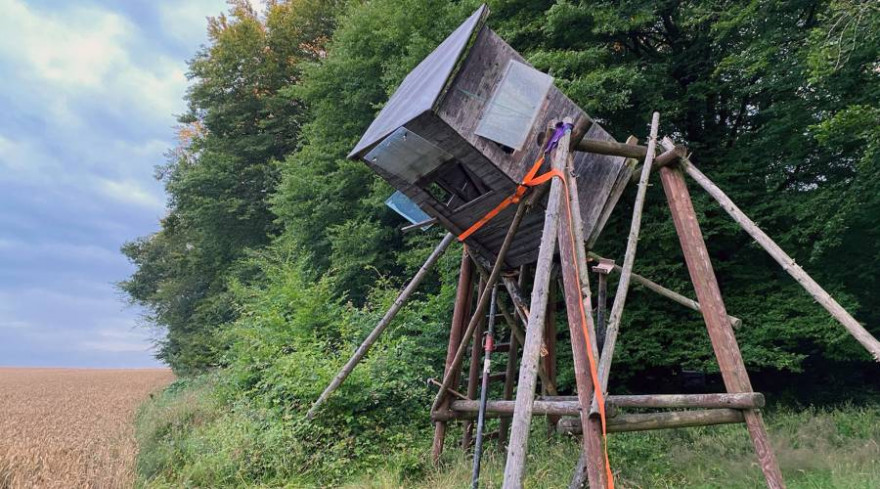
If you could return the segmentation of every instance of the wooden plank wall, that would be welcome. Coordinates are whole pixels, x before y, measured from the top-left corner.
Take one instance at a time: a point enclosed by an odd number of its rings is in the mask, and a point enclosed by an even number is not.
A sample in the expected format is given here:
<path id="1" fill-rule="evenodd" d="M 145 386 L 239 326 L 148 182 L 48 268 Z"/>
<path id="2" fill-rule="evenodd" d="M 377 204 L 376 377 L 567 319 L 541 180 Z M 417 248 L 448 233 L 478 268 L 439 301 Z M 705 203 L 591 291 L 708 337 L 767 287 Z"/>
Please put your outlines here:
<path id="1" fill-rule="evenodd" d="M 436 113 L 427 111 L 404 126 L 446 151 L 489 187 L 491 191 L 454 209 L 449 209 L 421 187 L 429 186 L 421 181 L 414 185 L 383 171 L 375 165 L 367 163 L 393 186 L 404 193 L 449 231 L 460 234 L 514 192 L 517 184 L 540 156 L 541 146 L 537 139 L 551 121 L 571 116 L 576 126 L 576 138 L 586 130 L 588 138 L 614 140 L 608 133 L 555 87 L 551 89 L 522 150 L 509 153 L 493 141 L 473 134 L 486 106 L 504 74 L 510 60 L 526 63 L 518 53 L 487 27 L 483 26 L 450 88 L 438 106 Z M 575 153 L 574 160 L 584 225 L 584 235 L 595 238 L 627 182 L 631 171 L 626 165 L 624 158 L 586 153 Z M 505 262 L 510 268 L 534 262 L 537 257 L 546 204 L 546 199 L 525 216 Z M 493 262 L 515 212 L 511 205 L 467 240 L 474 251 Z"/>

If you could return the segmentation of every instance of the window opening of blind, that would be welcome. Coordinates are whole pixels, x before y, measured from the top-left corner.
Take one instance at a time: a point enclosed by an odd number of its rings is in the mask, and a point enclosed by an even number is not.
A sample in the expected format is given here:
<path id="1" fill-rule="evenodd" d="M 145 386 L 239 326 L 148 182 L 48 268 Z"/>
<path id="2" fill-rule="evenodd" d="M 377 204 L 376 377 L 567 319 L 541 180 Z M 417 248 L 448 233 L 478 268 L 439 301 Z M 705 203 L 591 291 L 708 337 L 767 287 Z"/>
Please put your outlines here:
<path id="1" fill-rule="evenodd" d="M 515 150 L 522 149 L 552 84 L 554 78 L 515 60 L 510 60 L 505 73 L 485 109 L 475 132 L 479 136 L 484 137 Z"/>
<path id="2" fill-rule="evenodd" d="M 423 187 L 439 202 L 451 209 L 456 208 L 481 196 L 490 190 L 487 185 L 464 165 L 454 160 L 443 165 L 440 169 L 430 176 Z"/>
<path id="3" fill-rule="evenodd" d="M 434 171 L 446 162 L 453 159 L 450 154 L 406 128 L 400 127 L 384 139 L 364 157 L 367 161 L 400 178 L 412 184 Z"/>

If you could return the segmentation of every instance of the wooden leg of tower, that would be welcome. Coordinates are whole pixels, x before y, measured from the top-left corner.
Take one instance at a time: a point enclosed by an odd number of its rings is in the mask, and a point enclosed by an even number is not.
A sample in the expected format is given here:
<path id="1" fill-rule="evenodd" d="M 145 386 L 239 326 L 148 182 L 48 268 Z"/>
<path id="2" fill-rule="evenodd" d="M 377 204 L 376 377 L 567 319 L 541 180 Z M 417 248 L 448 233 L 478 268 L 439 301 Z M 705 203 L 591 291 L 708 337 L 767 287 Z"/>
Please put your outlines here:
<path id="1" fill-rule="evenodd" d="M 510 333 L 508 355 L 505 373 L 505 382 L 503 392 L 503 400 L 509 400 L 513 398 L 514 384 L 517 371 L 517 363 L 519 343 L 515 334 L 512 330 Z M 504 448 L 507 442 L 507 438 L 509 427 L 510 418 L 501 418 L 499 426 L 499 436 L 498 440 L 500 448 Z"/>
<path id="2" fill-rule="evenodd" d="M 712 267 L 683 174 L 678 168 L 662 167 L 660 171 L 662 184 L 666 195 L 688 268 L 726 388 L 728 392 L 752 392 L 752 387 L 722 299 L 719 286 Z M 744 410 L 744 417 L 769 489 L 783 489 L 785 485 L 763 423 L 760 410 Z"/>
<path id="3" fill-rule="evenodd" d="M 458 283 L 448 346 L 444 376 L 448 374 L 452 362 L 461 341 L 461 337 L 470 315 L 473 286 L 472 276 L 473 264 L 468 255 L 467 246 L 463 250 Z M 435 430 L 432 451 L 433 461 L 435 465 L 439 463 L 443 448 L 447 426 L 447 421 L 435 421 Z M 442 407 L 446 410 L 449 402 L 448 397 Z M 451 384 L 455 386 L 459 383 L 455 381 Z"/>
<path id="4" fill-rule="evenodd" d="M 573 246 L 579 246 L 577 237 L 573 239 L 575 230 L 564 212 L 558 229 L 560 266 L 574 363 L 574 368 L 578 397 L 582 410 L 581 418 L 583 435 L 583 445 L 584 469 L 591 489 L 597 489 L 609 487 L 606 479 L 601 420 L 598 416 L 589 416 L 594 394 L 594 387 L 584 331 L 589 335 L 591 342 L 595 340 L 594 326 L 591 315 L 587 312 L 582 314 L 584 291 L 579 286 L 581 274 L 586 276 L 586 263 L 578 258 L 577 251 Z"/>
<path id="5" fill-rule="evenodd" d="M 556 281 L 551 281 L 545 333 L 544 338 L 547 353 L 543 358 L 544 369 L 548 378 L 556 385 L 557 356 L 556 355 L 556 337 L 557 333 L 556 324 Z M 547 429 L 548 437 L 555 434 L 557 423 L 561 417 L 554 415 L 548 415 L 547 420 L 548 424 Z M 547 386 L 542 384 L 542 396 L 551 395 Z"/>
<path id="6" fill-rule="evenodd" d="M 515 325 L 511 320 L 510 325 L 510 336 L 508 356 L 506 368 L 505 383 L 503 393 L 503 399 L 508 400 L 513 398 L 514 389 L 517 372 L 517 366 L 519 341 L 514 330 Z M 510 423 L 510 418 L 501 418 L 499 426 L 499 447 L 506 448 Z M 519 267 L 518 280 L 518 284 L 521 289 L 525 285 L 527 270 L 526 264 Z M 514 309 L 516 309 L 515 298 L 511 295 L 511 301 L 514 302 Z"/>
<path id="7" fill-rule="evenodd" d="M 470 399 L 477 399 L 479 392 L 481 366 L 482 342 L 482 338 L 485 321 L 481 319 L 477 326 L 474 334 L 472 343 L 466 395 Z M 465 424 L 464 430 L 461 442 L 462 449 L 466 450 L 471 446 L 473 438 L 474 420 L 467 420 Z M 479 287 L 480 295 L 485 291 L 485 280 L 481 278 Z"/>
<path id="8" fill-rule="evenodd" d="M 534 401 L 537 376 L 551 276 L 552 264 L 556 249 L 557 232 L 564 189 L 558 178 L 553 178 L 545 215 L 545 219 L 534 276 L 534 285 L 532 291 L 527 326 L 517 387 L 516 398 L 503 481 L 503 489 L 522 489 L 525 471 L 526 455 Z M 570 145 L 570 134 L 566 134 L 560 141 L 553 159 L 553 168 L 562 171 L 564 167 Z"/>

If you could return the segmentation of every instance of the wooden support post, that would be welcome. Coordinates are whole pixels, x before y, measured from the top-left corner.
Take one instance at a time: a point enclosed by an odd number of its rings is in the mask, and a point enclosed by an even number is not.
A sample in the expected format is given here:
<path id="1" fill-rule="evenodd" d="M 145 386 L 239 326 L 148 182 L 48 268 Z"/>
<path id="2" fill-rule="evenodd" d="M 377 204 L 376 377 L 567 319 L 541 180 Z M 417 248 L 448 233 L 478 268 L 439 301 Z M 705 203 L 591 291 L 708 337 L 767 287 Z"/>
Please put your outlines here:
<path id="1" fill-rule="evenodd" d="M 510 325 L 510 348 L 508 352 L 508 358 L 505 371 L 506 375 L 503 396 L 504 400 L 509 400 L 513 398 L 515 376 L 517 371 L 518 347 L 520 342 L 515 333 L 515 326 Z M 509 429 L 509 418 L 504 418 L 500 421 L 499 428 L 499 447 L 505 448 L 506 446 Z M 522 265 L 519 270 L 518 279 L 518 284 L 521 288 L 524 283 L 527 269 L 526 265 Z M 502 311 L 502 312 L 509 324 L 515 321 Z M 505 285 L 510 295 L 510 290 L 507 286 L 505 280 Z"/>
<path id="2" fill-rule="evenodd" d="M 726 194 L 693 165 L 688 158 L 682 158 L 680 163 L 685 172 L 692 178 L 718 202 L 725 211 L 791 276 L 821 305 L 873 356 L 876 361 L 880 362 L 880 342 L 875 338 L 854 318 L 826 291 L 814 280 L 786 253 L 746 215 L 738 208 Z M 671 141 L 663 140 L 664 148 L 673 146 Z"/>
<path id="3" fill-rule="evenodd" d="M 515 312 L 522 322 L 524 324 L 528 324 L 529 308 L 526 303 L 526 299 L 521 289 L 521 286 L 514 281 L 511 277 L 502 277 L 502 280 L 508 293 L 514 305 Z"/>
<path id="4" fill-rule="evenodd" d="M 566 176 L 570 209 L 574 210 L 571 212 L 572 232 L 575 239 L 575 257 L 581 288 L 580 293 L 584 309 L 586 313 L 588 324 L 589 343 L 591 348 L 593 357 L 598 361 L 600 352 L 593 321 L 593 314 L 591 290 L 589 274 L 587 249 L 584 245 L 585 241 L 584 228 L 581 213 L 576 210 L 580 209 L 579 198 L 578 181 L 574 177 L 573 158 L 569 158 Z"/>
<path id="5" fill-rule="evenodd" d="M 586 452 L 581 449 L 571 482 L 569 484 L 569 489 L 584 489 L 587 482 L 586 460 L 587 460 Z M 582 434 L 582 425 L 577 417 L 573 418 L 562 418 L 557 425 L 558 434 L 574 434 L 570 427 L 569 421 L 576 426 L 578 434 Z"/>
<path id="6" fill-rule="evenodd" d="M 566 209 L 560 221 L 558 232 L 559 254 L 566 308 L 573 355 L 575 377 L 579 402 L 583 409 L 581 420 L 585 435 L 582 440 L 582 452 L 586 455 L 585 464 L 586 474 L 590 489 L 601 489 L 609 486 L 605 472 L 605 464 L 601 418 L 587 415 L 594 395 L 594 387 L 589 356 L 598 362 L 598 350 L 591 310 L 589 281 L 580 215 L 577 188 L 569 159 L 566 163 L 566 175 L 568 194 L 563 197 L 567 201 L 561 205 Z M 574 478 L 582 477 L 579 473 Z M 588 345 L 592 351 L 588 353 Z M 571 209 L 570 216 L 567 209 Z"/>
<path id="7" fill-rule="evenodd" d="M 543 358 L 543 366 L 548 378 L 555 387 L 556 381 L 557 360 L 556 353 L 556 308 L 557 304 L 556 297 L 556 282 L 551 279 L 547 317 L 547 324 L 545 330 L 544 344 L 546 345 L 547 354 Z M 554 435 L 559 416 L 550 415 L 547 419 L 548 423 L 547 428 L 548 436 Z M 542 382 L 541 391 L 543 395 L 551 395 L 547 385 Z"/>
<path id="8" fill-rule="evenodd" d="M 318 398 L 307 413 L 307 418 L 312 419 L 320 407 L 333 392 L 341 385 L 367 353 L 371 347 L 391 322 L 399 311 L 408 300 L 429 271 L 449 246 L 455 239 L 453 234 L 447 233 L 412 279 L 400 293 L 386 313 L 374 329 L 357 349 L 351 357 Z"/>
<path id="9" fill-rule="evenodd" d="M 512 330 L 517 339 L 519 344 L 524 344 L 525 338 L 525 333 L 520 328 L 513 317 L 511 316 L 503 302 L 498 303 L 498 308 L 505 320 Z M 543 385 L 547 386 L 547 390 L 550 395 L 556 395 L 558 394 L 555 382 L 550 379 L 544 369 L 543 363 L 539 363 L 538 368 L 538 375 Z"/>
<path id="10" fill-rule="evenodd" d="M 493 288 L 501 274 L 506 256 L 525 213 L 529 199 L 522 199 L 519 203 L 503 242 L 500 248 L 491 272 L 486 281 L 486 289 L 480 294 L 475 311 L 470 320 L 451 364 L 451 371 L 445 373 L 441 388 L 432 403 L 431 412 L 436 411 L 447 396 L 447 390 L 452 384 L 452 373 L 459 368 L 463 359 L 467 345 L 474 333 L 478 322 L 488 306 L 490 295 L 489 291 Z"/>
<path id="11" fill-rule="evenodd" d="M 697 312 L 701 311 L 699 303 L 687 297 L 660 285 L 634 272 L 630 275 L 633 282 L 644 287 L 649 290 Z M 742 320 L 736 317 L 728 315 L 728 318 L 732 326 L 736 329 L 740 328 L 742 324 Z M 590 251 L 589 256 L 594 259 L 600 260 L 608 260 Z M 619 265 L 613 265 L 613 269 L 618 272 L 622 271 Z M 608 261 L 613 263 L 612 259 Z"/>
<path id="12" fill-rule="evenodd" d="M 555 252 L 561 200 L 563 196 L 563 184 L 555 177 L 551 182 L 550 194 L 545 213 L 545 219 L 536 266 L 528 325 L 524 344 L 513 418 L 503 481 L 503 489 L 522 489 L 526 456 L 532 413 L 540 351 L 542 341 L 552 263 Z M 563 170 L 569 153 L 571 135 L 567 134 L 561 138 L 552 161 L 552 169 Z"/>
<path id="13" fill-rule="evenodd" d="M 472 273 L 474 265 L 468 256 L 468 250 L 466 245 L 463 249 L 458 283 L 453 313 L 452 323 L 445 364 L 444 377 L 452 373 L 451 386 L 458 383 L 458 372 L 450 372 L 455 353 L 459 347 L 465 324 L 470 314 L 471 304 L 473 293 L 473 280 Z M 432 450 L 432 459 L 435 466 L 439 463 L 443 448 L 447 426 L 446 421 L 436 421 Z M 448 399 L 441 406 L 441 410 L 448 407 Z"/>
<path id="14" fill-rule="evenodd" d="M 651 169 L 655 152 L 659 121 L 659 113 L 654 112 L 651 125 L 650 137 L 638 187 L 624 261 L 623 267 L 606 329 L 606 336 L 602 351 L 599 369 L 600 382 L 603 392 L 607 392 L 610 370 L 620 323 L 625 304 L 632 272 L 640 229 L 641 218 Z M 599 408 L 594 402 L 594 410 Z"/>
<path id="15" fill-rule="evenodd" d="M 715 353 L 727 392 L 752 392 L 752 387 L 722 299 L 720 290 L 697 219 L 683 175 L 680 170 L 666 166 L 660 169 L 661 179 L 688 268 Z M 769 442 L 760 411 L 747 409 L 743 414 L 768 486 L 772 489 L 780 489 L 785 487 L 783 479 Z"/>
<path id="16" fill-rule="evenodd" d="M 611 270 L 615 269 L 613 260 L 600 260 L 600 264 L 593 267 L 593 271 L 598 275 L 598 289 L 596 319 L 596 325 L 597 347 L 601 350 L 604 344 L 606 328 L 607 308 L 607 278 Z"/>
<path id="17" fill-rule="evenodd" d="M 481 320 L 478 324 L 471 344 L 471 356 L 468 375 L 466 395 L 468 399 L 476 399 L 480 380 L 480 361 L 482 353 L 482 347 L 481 340 L 485 324 L 485 320 Z M 474 423 L 469 420 L 465 425 L 462 437 L 461 444 L 462 450 L 467 450 L 472 444 Z M 481 278 L 479 286 L 479 293 L 483 294 L 485 290 L 485 280 Z"/>

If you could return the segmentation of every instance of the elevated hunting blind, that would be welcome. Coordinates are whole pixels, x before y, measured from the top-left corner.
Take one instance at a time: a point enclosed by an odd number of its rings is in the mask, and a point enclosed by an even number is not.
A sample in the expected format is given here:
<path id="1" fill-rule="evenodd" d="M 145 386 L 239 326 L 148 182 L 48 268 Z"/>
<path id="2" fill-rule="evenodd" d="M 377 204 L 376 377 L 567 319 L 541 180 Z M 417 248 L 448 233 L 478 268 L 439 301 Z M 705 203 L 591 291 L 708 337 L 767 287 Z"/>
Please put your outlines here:
<path id="1" fill-rule="evenodd" d="M 541 153 L 544 134 L 548 124 L 564 114 L 572 118 L 576 133 L 594 139 L 614 141 L 612 137 L 552 84 L 553 78 L 533 68 L 511 47 L 484 24 L 488 11 L 484 5 L 467 19 L 409 74 L 388 101 L 348 157 L 361 159 L 445 228 L 458 236 L 512 194 Z M 582 181 L 579 191 L 582 218 L 586 239 L 594 242 L 631 175 L 632 166 L 626 166 L 626 158 L 579 152 L 574 159 L 574 172 Z M 507 266 L 514 267 L 535 261 L 544 218 L 543 212 L 532 212 L 524 218 L 505 260 Z M 494 260 L 515 212 L 514 207 L 509 207 L 464 241 L 488 260 Z"/>
<path id="2" fill-rule="evenodd" d="M 687 175 L 700 186 L 821 305 L 880 362 L 880 343 L 732 202 L 728 196 L 692 164 L 685 148 L 666 138 L 658 141 L 659 113 L 653 113 L 647 145 L 638 145 L 634 137 L 620 144 L 552 84 L 552 77 L 533 68 L 485 24 L 488 9 L 483 5 L 407 76 L 348 157 L 361 159 L 398 190 L 386 203 L 425 231 L 434 221 L 449 231 L 382 318 L 307 413 L 310 419 L 351 373 L 456 237 L 464 242 L 443 377 L 430 411 L 435 428 L 433 456 L 439 462 L 449 421 L 464 421 L 463 447 L 469 448 L 477 417 L 473 487 L 477 487 L 483 426 L 488 417 L 499 418 L 497 438 L 507 452 L 503 489 L 522 488 L 532 415 L 546 415 L 552 430 L 581 434 L 582 456 L 574 470 L 571 488 L 614 489 L 614 477 L 605 447 L 607 433 L 735 423 L 745 423 L 768 487 L 777 489 L 785 486 L 762 420 L 763 395 L 754 392 L 733 330 L 743 322 L 728 315 L 684 177 Z M 631 282 L 702 314 L 726 392 L 693 394 L 609 395 L 609 377 L 622 316 Z M 652 169 L 657 170 L 697 301 L 633 272 L 643 210 Z M 620 266 L 591 252 L 600 232 L 633 174 L 641 161 L 626 251 Z M 557 390 L 556 323 L 557 294 L 564 298 L 576 387 L 568 393 Z M 491 374 L 489 356 L 493 351 L 507 352 L 505 372 Z M 494 346 L 495 310 L 504 318 L 506 342 Z M 491 379 L 503 379 L 503 400 L 487 400 Z M 591 294 L 587 261 L 597 260 L 598 295 Z M 620 273 L 611 308 L 608 313 L 607 274 Z M 466 388 L 462 387 L 464 357 L 470 351 Z M 481 349 L 484 354 L 482 392 L 478 402 Z M 488 323 L 487 339 L 481 348 L 482 324 Z"/>

